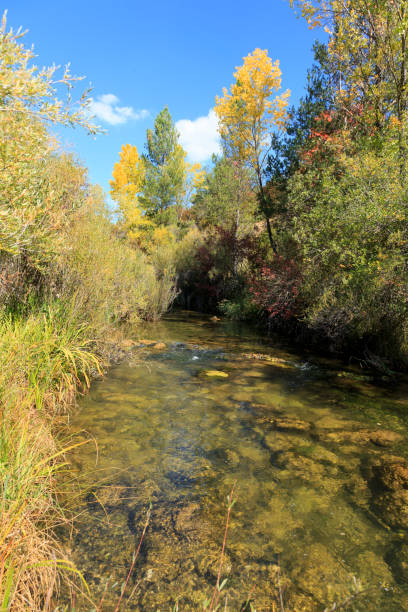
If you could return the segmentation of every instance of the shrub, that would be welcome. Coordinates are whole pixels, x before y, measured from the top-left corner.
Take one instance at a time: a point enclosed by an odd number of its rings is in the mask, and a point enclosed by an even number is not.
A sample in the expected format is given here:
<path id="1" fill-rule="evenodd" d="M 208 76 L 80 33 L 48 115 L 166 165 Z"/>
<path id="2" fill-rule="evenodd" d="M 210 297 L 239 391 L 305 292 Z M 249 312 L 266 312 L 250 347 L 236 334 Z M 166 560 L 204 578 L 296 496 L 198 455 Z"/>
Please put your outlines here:
<path id="1" fill-rule="evenodd" d="M 288 319 L 297 315 L 300 313 L 300 302 L 299 297 L 301 281 L 302 280 L 300 271 L 297 265 L 291 260 L 279 255 L 275 255 L 269 263 L 265 263 L 256 268 L 249 281 L 250 290 L 253 305 L 257 307 L 258 311 L 264 312 L 270 318 L 279 316 Z"/>
<path id="2" fill-rule="evenodd" d="M 88 314 L 89 319 L 99 328 L 113 323 L 135 322 L 143 318 L 155 318 L 167 309 L 173 298 L 174 276 L 172 269 L 160 270 L 139 250 L 134 249 L 116 235 L 100 190 L 94 189 L 91 195 L 74 216 L 65 236 L 64 247 L 54 270 L 54 291 L 65 296 L 76 295 L 76 301 Z"/>

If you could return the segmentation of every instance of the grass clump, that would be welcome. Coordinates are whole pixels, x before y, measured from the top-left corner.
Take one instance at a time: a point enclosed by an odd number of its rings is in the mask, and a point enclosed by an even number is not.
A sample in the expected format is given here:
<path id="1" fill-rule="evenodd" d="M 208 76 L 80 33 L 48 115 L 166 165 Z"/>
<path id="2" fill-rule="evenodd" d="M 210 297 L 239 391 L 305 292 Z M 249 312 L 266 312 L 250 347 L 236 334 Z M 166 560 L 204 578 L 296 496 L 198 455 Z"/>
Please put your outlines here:
<path id="1" fill-rule="evenodd" d="M 64 467 L 63 450 L 55 436 L 58 411 L 73 400 L 76 390 L 87 385 L 93 370 L 101 368 L 102 362 L 92 350 L 85 325 L 79 325 L 73 312 L 50 304 L 46 310 L 24 317 L 3 314 L 0 324 L 0 401 L 1 411 L 0 446 L 0 471 L 1 475 L 0 496 L 0 600 L 3 610 L 36 610 L 50 604 L 53 591 L 58 584 L 62 567 L 70 567 L 69 562 L 64 560 L 53 534 L 55 526 L 65 519 L 56 499 L 56 479 L 59 471 Z"/>

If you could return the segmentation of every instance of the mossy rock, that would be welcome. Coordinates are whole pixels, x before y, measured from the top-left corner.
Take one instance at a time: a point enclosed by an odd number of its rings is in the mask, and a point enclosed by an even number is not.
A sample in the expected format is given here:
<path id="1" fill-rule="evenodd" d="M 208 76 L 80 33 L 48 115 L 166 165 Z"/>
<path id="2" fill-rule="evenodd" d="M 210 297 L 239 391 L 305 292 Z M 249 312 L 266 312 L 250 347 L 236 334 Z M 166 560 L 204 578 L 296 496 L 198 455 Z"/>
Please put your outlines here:
<path id="1" fill-rule="evenodd" d="M 340 444 L 350 442 L 356 444 L 374 444 L 375 446 L 388 447 L 398 443 L 403 440 L 403 436 L 399 433 L 387 430 L 377 430 L 373 431 L 367 430 L 335 430 L 337 431 L 326 432 L 317 431 L 317 437 L 320 439 Z"/>
<path id="2" fill-rule="evenodd" d="M 390 457 L 390 460 L 373 466 L 372 471 L 373 476 L 372 483 L 375 488 L 396 492 L 402 489 L 408 489 L 408 462 L 403 460 L 399 461 L 393 461 Z"/>
<path id="3" fill-rule="evenodd" d="M 403 490 L 392 492 L 390 491 L 378 496 L 373 497 L 372 508 L 384 522 L 394 528 L 408 529 L 408 490 L 404 489 Z"/>

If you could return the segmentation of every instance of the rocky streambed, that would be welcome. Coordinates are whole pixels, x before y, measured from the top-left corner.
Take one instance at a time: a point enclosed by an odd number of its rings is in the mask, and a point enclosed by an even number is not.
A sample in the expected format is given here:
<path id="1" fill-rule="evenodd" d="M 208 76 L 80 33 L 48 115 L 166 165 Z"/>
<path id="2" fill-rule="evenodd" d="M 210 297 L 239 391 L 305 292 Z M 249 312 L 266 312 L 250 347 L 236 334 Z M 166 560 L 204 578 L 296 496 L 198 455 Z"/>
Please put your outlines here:
<path id="1" fill-rule="evenodd" d="M 149 525 L 128 586 L 123 610 L 199 610 L 211 595 L 217 578 L 229 493 L 235 481 L 237 500 L 232 509 L 226 551 L 222 567 L 222 579 L 228 579 L 221 593 L 222 606 L 229 610 L 249 610 L 249 600 L 256 610 L 273 610 L 282 597 L 286 611 L 343 609 L 373 611 L 408 611 L 408 403 L 405 384 L 375 379 L 369 372 L 297 353 L 275 341 L 265 342 L 251 330 L 183 313 L 146 327 L 135 341 L 135 357 L 116 366 L 103 381 L 97 382 L 82 402 L 73 425 L 92 434 L 98 440 L 98 462 L 92 445 L 81 446 L 71 458 L 83 488 L 81 516 L 68 546 L 98 601 L 109 576 L 111 582 L 104 600 L 105 610 L 112 610 L 130 566 L 150 507 Z"/>

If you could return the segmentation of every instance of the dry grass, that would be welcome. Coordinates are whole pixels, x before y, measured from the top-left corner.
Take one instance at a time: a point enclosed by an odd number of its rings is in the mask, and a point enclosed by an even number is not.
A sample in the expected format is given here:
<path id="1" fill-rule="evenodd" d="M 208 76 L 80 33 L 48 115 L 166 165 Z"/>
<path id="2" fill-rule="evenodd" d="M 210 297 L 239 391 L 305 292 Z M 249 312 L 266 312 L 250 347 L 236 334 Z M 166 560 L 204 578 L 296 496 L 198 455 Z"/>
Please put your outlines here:
<path id="1" fill-rule="evenodd" d="M 76 390 L 87 386 L 93 371 L 101 369 L 101 361 L 92 351 L 86 336 L 86 326 L 80 324 L 72 310 L 49 307 L 48 311 L 22 319 L 3 318 L 0 324 L 0 401 L 2 418 L 0 433 L 0 470 L 1 474 L 0 495 L 0 600 L 2 610 L 44 610 L 51 605 L 52 593 L 58 586 L 61 572 L 71 566 L 64 558 L 54 538 L 54 527 L 65 519 L 56 499 L 57 474 L 65 467 L 64 454 L 68 449 L 61 449 L 55 437 L 59 409 L 65 408 L 73 400 Z"/>

